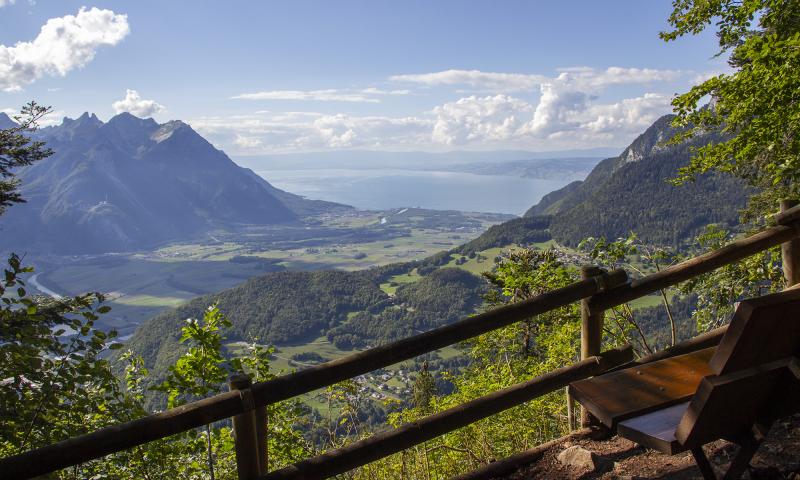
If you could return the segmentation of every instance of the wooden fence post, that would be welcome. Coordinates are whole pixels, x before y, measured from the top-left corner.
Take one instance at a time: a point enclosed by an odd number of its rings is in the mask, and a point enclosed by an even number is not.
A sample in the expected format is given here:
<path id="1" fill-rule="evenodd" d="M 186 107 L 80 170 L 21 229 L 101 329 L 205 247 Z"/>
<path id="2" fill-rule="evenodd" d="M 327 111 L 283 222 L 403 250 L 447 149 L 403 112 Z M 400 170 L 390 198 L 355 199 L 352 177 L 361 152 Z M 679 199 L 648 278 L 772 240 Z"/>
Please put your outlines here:
<path id="1" fill-rule="evenodd" d="M 592 297 L 581 299 L 581 317 L 582 321 L 581 332 L 581 360 L 600 354 L 602 339 L 602 331 L 604 319 L 604 311 L 594 312 L 590 309 L 590 298 Z M 600 268 L 592 265 L 586 265 L 581 268 L 581 279 L 585 280 L 602 275 L 604 271 Z M 581 425 L 584 427 L 595 425 L 599 423 L 586 409 L 582 407 L 581 412 Z"/>
<path id="2" fill-rule="evenodd" d="M 796 238 L 781 244 L 783 270 L 787 288 L 792 286 L 800 282 L 800 238 Z M 799 204 L 799 201 L 787 199 L 780 202 L 780 210 L 783 212 Z"/>
<path id="3" fill-rule="evenodd" d="M 269 421 L 267 411 L 267 406 L 257 407 L 255 411 L 255 415 L 257 442 L 259 453 L 259 458 L 260 474 L 262 475 L 268 473 L 269 461 L 269 452 L 267 440 L 268 424 Z"/>
<path id="4" fill-rule="evenodd" d="M 571 432 L 575 430 L 575 417 L 574 412 L 575 408 L 575 403 L 573 399 L 569 393 L 569 388 L 568 385 L 565 389 L 565 395 L 567 406 L 567 410 L 568 432 L 572 433 Z"/>
<path id="5" fill-rule="evenodd" d="M 244 413 L 234 416 L 232 421 L 237 465 L 238 480 L 255 480 L 262 474 L 261 468 L 262 464 L 258 440 L 254 399 L 250 390 L 251 382 L 250 376 L 238 374 L 229 377 L 229 390 L 234 391 L 239 391 L 242 401 L 245 406 Z"/>

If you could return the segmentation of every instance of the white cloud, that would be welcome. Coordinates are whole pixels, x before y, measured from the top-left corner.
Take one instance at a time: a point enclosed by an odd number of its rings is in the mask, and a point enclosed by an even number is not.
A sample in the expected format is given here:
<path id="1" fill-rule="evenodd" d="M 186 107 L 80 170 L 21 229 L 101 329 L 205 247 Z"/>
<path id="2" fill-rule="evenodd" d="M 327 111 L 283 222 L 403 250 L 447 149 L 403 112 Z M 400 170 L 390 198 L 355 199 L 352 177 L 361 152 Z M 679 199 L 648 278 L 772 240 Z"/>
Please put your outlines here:
<path id="1" fill-rule="evenodd" d="M 360 93 L 348 93 L 333 89 L 325 90 L 302 91 L 298 90 L 283 90 L 263 91 L 252 93 L 247 93 L 241 94 L 231 97 L 232 99 L 255 100 L 289 100 L 312 101 L 326 101 L 378 103 L 380 101 Z"/>
<path id="2" fill-rule="evenodd" d="M 609 102 L 601 101 L 606 89 L 625 84 L 642 85 L 685 79 L 689 73 L 670 70 L 612 67 L 604 69 L 575 67 L 560 69 L 552 76 L 533 74 L 486 72 L 475 70 L 453 70 L 415 75 L 397 75 L 389 80 L 428 86 L 468 87 L 469 94 L 439 104 L 426 112 L 404 117 L 376 116 L 357 116 L 341 113 L 257 111 L 253 114 L 228 117 L 206 117 L 192 121 L 192 125 L 216 144 L 227 146 L 242 153 L 263 153 L 336 148 L 411 149 L 440 150 L 444 148 L 519 148 L 539 150 L 624 145 L 661 115 L 669 112 L 669 97 L 663 94 L 649 93 Z M 392 95 L 411 95 L 411 90 L 370 87 L 359 89 L 337 89 L 302 91 L 271 91 L 242 95 L 236 98 L 376 102 Z"/>
<path id="3" fill-rule="evenodd" d="M 527 131 L 536 135 L 548 134 L 559 131 L 570 130 L 576 127 L 573 117 L 586 109 L 590 98 L 589 94 L 576 90 L 569 89 L 556 85 L 547 83 L 540 86 L 541 95 L 532 119 L 526 127 Z"/>
<path id="4" fill-rule="evenodd" d="M 494 141 L 510 139 L 515 136 L 533 110 L 532 106 L 525 101 L 505 95 L 481 97 L 471 96 L 436 107 L 433 111 L 436 119 L 432 133 L 432 138 L 434 142 L 450 145 L 459 144 L 464 144 L 477 141 Z"/>
<path id="5" fill-rule="evenodd" d="M 588 120 L 582 123 L 582 127 L 592 132 L 605 132 L 609 133 L 630 132 L 635 133 L 640 132 L 669 110 L 670 98 L 665 95 L 653 93 L 647 93 L 641 97 L 629 98 L 613 104 L 591 106 L 584 115 Z"/>
<path id="6" fill-rule="evenodd" d="M 478 70 L 460 70 L 453 69 L 439 72 L 420 74 L 408 74 L 391 76 L 390 81 L 421 84 L 427 86 L 466 85 L 477 88 L 506 92 L 515 91 L 529 90 L 546 81 L 547 77 L 540 75 L 509 73 L 483 72 Z"/>
<path id="7" fill-rule="evenodd" d="M 16 0 L 0 0 L 0 8 L 10 5 L 12 5 L 14 4 Z"/>
<path id="8" fill-rule="evenodd" d="M 402 117 L 376 116 L 355 116 L 342 113 L 326 114 L 315 112 L 274 112 L 260 111 L 254 114 L 223 117 L 203 117 L 191 120 L 191 125 L 215 144 L 243 154 L 303 151 L 337 148 L 402 149 L 427 149 L 484 147 L 537 149 L 586 148 L 601 146 L 622 146 L 662 115 L 669 112 L 669 96 L 651 93 L 610 103 L 597 103 L 597 98 L 572 90 L 565 90 L 545 85 L 538 103 L 503 94 L 480 96 L 473 95 L 439 105 L 423 115 Z"/>
<path id="9" fill-rule="evenodd" d="M 651 93 L 609 104 L 593 104 L 594 99 L 581 92 L 567 89 L 563 91 L 551 85 L 543 85 L 541 98 L 535 106 L 521 99 L 505 95 L 479 97 L 471 96 L 435 108 L 436 121 L 431 134 L 432 142 L 448 145 L 484 145 L 557 148 L 576 148 L 609 145 L 617 146 L 627 142 L 662 115 L 669 112 L 669 96 Z"/>
<path id="10" fill-rule="evenodd" d="M 370 87 L 359 90 L 350 90 L 330 89 L 305 91 L 299 90 L 278 90 L 262 91 L 251 93 L 244 93 L 231 97 L 232 99 L 253 100 L 280 100 L 340 102 L 373 103 L 378 103 L 381 101 L 377 97 L 389 95 L 406 95 L 412 93 L 408 90 L 403 89 L 389 90 L 385 90 L 374 87 Z"/>
<path id="11" fill-rule="evenodd" d="M 112 107 L 117 114 L 124 112 L 128 112 L 136 116 L 144 118 L 151 117 L 155 114 L 166 110 L 162 105 L 152 100 L 142 99 L 136 90 L 127 89 L 125 98 L 113 103 Z"/>
<path id="12" fill-rule="evenodd" d="M 399 146 L 414 147 L 430 143 L 430 134 L 433 122 L 428 119 L 414 117 L 354 116 L 343 114 L 323 114 L 315 112 L 288 112 L 276 113 L 262 112 L 254 115 L 238 115 L 226 117 L 203 117 L 190 120 L 192 127 L 218 145 L 229 146 L 242 153 L 262 153 L 335 148 L 394 148 Z"/>
<path id="13" fill-rule="evenodd" d="M 594 89 L 603 88 L 611 85 L 645 83 L 671 81 L 680 77 L 683 73 L 679 71 L 638 68 L 609 67 L 605 70 L 598 70 L 588 67 L 573 67 L 561 69 L 556 77 L 534 74 L 488 72 L 476 70 L 458 70 L 454 69 L 432 73 L 396 75 L 389 78 L 392 82 L 413 83 L 429 86 L 441 86 L 464 85 L 478 89 L 499 92 L 510 92 L 529 91 L 546 84 L 586 89 Z"/>
<path id="14" fill-rule="evenodd" d="M 244 136 L 237 134 L 234 141 L 234 144 L 244 149 L 255 149 L 260 148 L 264 145 L 260 138 L 254 137 L 250 137 Z"/>
<path id="15" fill-rule="evenodd" d="M 117 44 L 130 32 L 126 15 L 116 14 L 110 10 L 80 8 L 78 14 L 49 19 L 42 27 L 36 38 L 30 42 L 19 42 L 12 46 L 0 45 L 0 89 L 7 91 L 16 91 L 46 75 L 54 75 L 65 76 L 70 70 L 83 67 L 91 61 L 100 47 L 105 45 L 112 46 Z"/>
<path id="16" fill-rule="evenodd" d="M 64 110 L 59 110 L 57 111 L 53 111 L 40 118 L 37 123 L 39 127 L 46 127 L 61 124 L 65 115 Z M 0 112 L 6 114 L 13 120 L 15 116 L 20 115 L 20 110 L 12 108 L 1 108 Z"/>

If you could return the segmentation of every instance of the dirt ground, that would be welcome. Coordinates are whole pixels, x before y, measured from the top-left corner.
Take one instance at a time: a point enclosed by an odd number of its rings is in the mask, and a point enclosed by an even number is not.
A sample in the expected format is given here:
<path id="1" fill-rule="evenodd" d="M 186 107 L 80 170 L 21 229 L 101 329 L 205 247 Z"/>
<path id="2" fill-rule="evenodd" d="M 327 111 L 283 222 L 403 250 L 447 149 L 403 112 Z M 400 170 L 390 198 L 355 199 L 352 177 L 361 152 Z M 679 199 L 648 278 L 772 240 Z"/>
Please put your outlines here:
<path id="1" fill-rule="evenodd" d="M 587 436 L 574 437 L 548 449 L 538 461 L 510 476 L 505 480 L 540 479 L 600 479 L 604 480 L 621 479 L 655 479 L 676 480 L 703 479 L 689 451 L 670 457 L 638 446 L 634 443 L 616 436 L 604 441 L 593 440 Z M 742 478 L 757 479 L 781 479 L 800 480 L 800 415 L 795 415 L 774 424 L 767 437 L 751 463 L 751 470 Z M 557 458 L 560 452 L 573 445 L 579 445 L 599 456 L 599 468 L 594 471 L 580 471 L 562 464 Z M 726 469 L 739 447 L 721 440 L 704 446 L 706 454 L 720 476 Z"/>

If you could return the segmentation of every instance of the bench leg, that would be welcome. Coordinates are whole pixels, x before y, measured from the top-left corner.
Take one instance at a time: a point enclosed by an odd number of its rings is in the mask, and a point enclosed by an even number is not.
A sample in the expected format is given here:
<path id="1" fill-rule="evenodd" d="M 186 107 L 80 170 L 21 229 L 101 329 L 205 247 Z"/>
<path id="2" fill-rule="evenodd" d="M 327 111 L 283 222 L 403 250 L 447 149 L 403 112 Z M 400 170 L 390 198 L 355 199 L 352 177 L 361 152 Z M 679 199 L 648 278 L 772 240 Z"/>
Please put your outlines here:
<path id="1" fill-rule="evenodd" d="M 697 446 L 699 447 L 692 448 L 691 452 L 702 475 L 705 480 L 717 480 L 716 475 L 708 459 L 703 450 L 702 446 Z"/>
<path id="2" fill-rule="evenodd" d="M 753 428 L 753 432 L 746 435 L 742 435 L 741 439 L 737 442 L 740 446 L 740 450 L 734 458 L 729 468 L 724 477 L 724 480 L 738 480 L 749 466 L 751 460 L 764 440 L 769 427 L 757 423 Z"/>

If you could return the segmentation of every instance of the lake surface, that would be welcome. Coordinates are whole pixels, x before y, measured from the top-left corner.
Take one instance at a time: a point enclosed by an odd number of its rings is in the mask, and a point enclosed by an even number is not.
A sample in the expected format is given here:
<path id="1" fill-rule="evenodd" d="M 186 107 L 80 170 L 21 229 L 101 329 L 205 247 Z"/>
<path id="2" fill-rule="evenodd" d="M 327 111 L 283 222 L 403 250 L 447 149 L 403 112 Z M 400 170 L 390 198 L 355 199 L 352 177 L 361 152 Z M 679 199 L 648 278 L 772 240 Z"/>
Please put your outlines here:
<path id="1" fill-rule="evenodd" d="M 326 200 L 347 204 L 363 209 L 387 209 L 405 207 L 419 207 L 431 209 L 503 213 L 520 215 L 540 200 L 542 196 L 565 185 L 570 181 L 548 180 L 452 172 L 379 169 L 372 170 L 334 169 L 298 170 L 261 170 L 256 172 L 277 188 L 312 199 Z"/>

